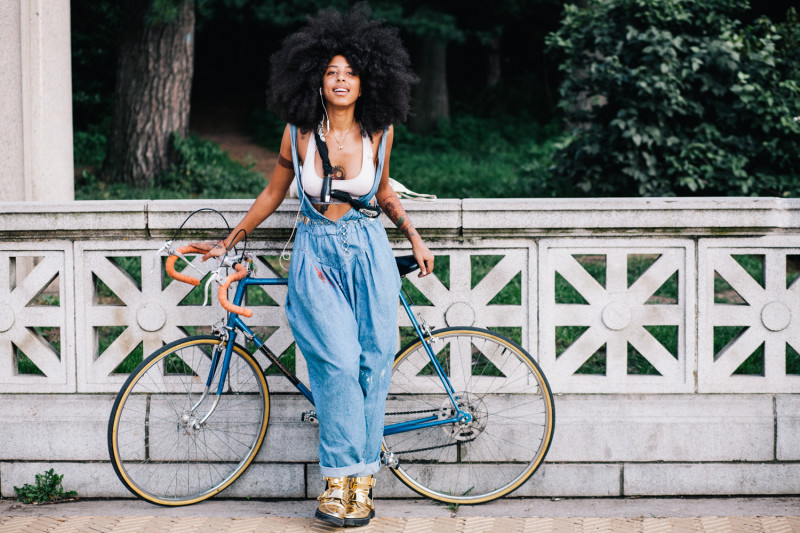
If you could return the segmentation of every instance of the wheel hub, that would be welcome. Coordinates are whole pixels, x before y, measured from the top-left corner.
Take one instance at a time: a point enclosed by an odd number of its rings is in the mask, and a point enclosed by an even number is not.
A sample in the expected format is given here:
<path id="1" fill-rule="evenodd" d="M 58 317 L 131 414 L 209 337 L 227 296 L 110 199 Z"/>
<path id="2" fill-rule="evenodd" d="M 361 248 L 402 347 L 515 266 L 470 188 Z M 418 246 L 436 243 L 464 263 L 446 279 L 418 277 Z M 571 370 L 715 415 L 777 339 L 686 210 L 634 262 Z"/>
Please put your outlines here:
<path id="1" fill-rule="evenodd" d="M 470 419 L 456 422 L 451 425 L 443 425 L 441 429 L 451 438 L 458 441 L 470 441 L 475 439 L 485 429 L 488 418 L 488 411 L 483 401 L 477 395 L 467 392 L 463 392 L 455 396 L 458 406 L 461 411 L 470 414 Z M 437 416 L 441 420 L 452 418 L 456 413 L 449 398 L 443 404 Z"/>
<path id="2" fill-rule="evenodd" d="M 179 430 L 183 429 L 187 435 L 195 433 L 199 431 L 201 427 L 198 418 L 191 412 L 187 411 L 187 412 L 182 413 L 179 419 Z"/>

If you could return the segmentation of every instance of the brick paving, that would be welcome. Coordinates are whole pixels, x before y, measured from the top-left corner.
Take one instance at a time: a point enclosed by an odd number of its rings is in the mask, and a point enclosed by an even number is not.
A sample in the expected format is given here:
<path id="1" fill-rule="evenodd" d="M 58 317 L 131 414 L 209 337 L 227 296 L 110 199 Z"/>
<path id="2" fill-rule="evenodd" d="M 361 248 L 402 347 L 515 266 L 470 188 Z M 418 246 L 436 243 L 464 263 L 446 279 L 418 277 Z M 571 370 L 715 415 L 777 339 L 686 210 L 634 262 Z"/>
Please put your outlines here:
<path id="1" fill-rule="evenodd" d="M 382 499 L 377 502 L 379 515 L 367 527 L 351 528 L 344 531 L 384 533 L 599 533 L 603 532 L 620 533 L 800 533 L 800 496 L 776 497 L 698 498 L 509 498 L 483 505 L 454 507 L 427 500 L 402 500 Z M 310 518 L 316 505 L 316 500 L 246 500 L 214 499 L 187 507 L 161 507 L 133 499 L 78 499 L 53 505 L 25 505 L 10 499 L 0 499 L 0 533 L 103 533 L 277 532 L 312 532 L 323 533 L 343 530 Z"/>
<path id="2" fill-rule="evenodd" d="M 753 516 L 704 517 L 649 517 L 627 518 L 601 517 L 561 517 L 553 518 L 531 517 L 524 518 L 498 517 L 376 518 L 367 526 L 347 530 L 374 533 L 585 533 L 593 532 L 634 533 L 800 533 L 800 516 L 765 517 Z M 329 532 L 341 530 L 311 518 L 261 517 L 236 518 L 232 517 L 84 516 L 63 517 L 53 516 L 20 516 L 16 517 L 0 517 L 0 533 L 64 533 L 83 532 L 100 533 L 104 532 L 125 533 L 177 533 L 212 532 L 241 533 L 253 532 L 264 533 Z"/>

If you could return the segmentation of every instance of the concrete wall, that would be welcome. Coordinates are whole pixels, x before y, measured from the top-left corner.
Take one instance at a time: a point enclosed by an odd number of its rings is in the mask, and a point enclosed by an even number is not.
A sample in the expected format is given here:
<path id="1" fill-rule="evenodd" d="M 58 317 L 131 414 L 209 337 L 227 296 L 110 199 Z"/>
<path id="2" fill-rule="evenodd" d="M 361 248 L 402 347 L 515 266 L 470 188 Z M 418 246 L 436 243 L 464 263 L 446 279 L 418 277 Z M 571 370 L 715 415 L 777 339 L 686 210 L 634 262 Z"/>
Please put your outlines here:
<path id="1" fill-rule="evenodd" d="M 4 0 L 0 5 L 0 81 L 0 166 L 0 201 L 61 201 L 74 199 L 70 22 L 69 0 Z"/>
<path id="2" fill-rule="evenodd" d="M 475 326 L 512 329 L 545 370 L 555 394 L 556 431 L 546 464 L 515 495 L 548 496 L 794 494 L 800 486 L 800 376 L 795 352 L 800 352 L 800 294 L 794 280 L 800 255 L 800 201 L 779 199 L 702 199 L 507 200 L 448 200 L 404 203 L 436 255 L 449 263 L 450 280 L 408 278 L 433 305 L 417 308 L 430 323 L 440 327 L 470 315 Z M 113 398 L 126 376 L 113 370 L 141 342 L 146 353 L 181 335 L 181 327 L 213 323 L 222 316 L 215 307 L 180 306 L 184 294 L 174 285 L 163 287 L 159 269 L 150 272 L 155 252 L 192 210 L 207 205 L 219 209 L 235 224 L 249 206 L 249 201 L 156 201 L 45 203 L 0 203 L 0 492 L 5 497 L 48 467 L 54 467 L 81 496 L 130 496 L 117 480 L 107 458 L 106 425 Z M 315 497 L 321 488 L 316 461 L 316 426 L 300 423 L 300 413 L 309 407 L 297 394 L 275 395 L 267 440 L 253 467 L 223 495 L 243 497 Z M 289 201 L 255 234 L 252 246 L 264 256 L 278 256 L 294 222 L 297 201 Z M 280 308 L 258 306 L 250 324 L 275 330 L 267 344 L 279 354 L 293 341 Z M 190 220 L 180 241 L 221 236 L 225 227 L 215 214 L 203 213 Z M 128 334 L 100 353 L 97 339 L 103 327 L 126 325 Z M 135 258 L 141 269 L 141 283 L 121 275 L 113 257 Z M 382 472 L 382 496 L 413 496 L 387 472 Z M 556 301 L 555 283 L 568 283 L 584 300 L 580 304 Z M 166 318 L 157 330 L 140 320 L 139 310 L 159 306 Z M 494 265 L 480 280 L 472 280 L 471 265 L 475 257 L 489 255 Z M 604 373 L 586 375 L 581 369 L 605 346 Z M 559 330 L 579 326 L 585 332 L 567 347 L 556 343 Z M 743 331 L 725 346 L 714 346 L 715 330 L 735 327 Z M 36 257 L 37 267 L 21 280 L 12 275 L 17 261 Z M 21 350 L 45 375 L 20 374 L 17 353 Z M 754 352 L 763 359 L 759 375 L 736 373 Z M 633 349 L 657 372 L 643 375 L 628 364 Z M 676 341 L 668 347 L 650 334 L 654 327 L 672 328 Z M 115 305 L 97 301 L 98 279 L 119 297 Z M 754 278 L 739 262 L 743 256 L 760 257 L 761 273 Z M 272 393 L 292 392 L 285 379 L 269 376 Z M 57 279 L 58 300 L 44 301 L 36 297 Z M 57 347 L 47 347 L 35 333 L 44 329 L 58 336 Z M 491 300 L 502 290 L 514 292 L 511 304 L 496 305 Z M 584 266 L 598 261 L 605 265 L 603 276 L 591 276 Z M 650 266 L 632 276 L 629 268 L 642 257 Z M 397 254 L 408 244 L 390 231 Z M 678 280 L 671 292 L 658 289 L 669 279 Z M 270 295 L 282 304 L 281 291 Z M 722 291 L 736 303 L 719 298 Z"/>

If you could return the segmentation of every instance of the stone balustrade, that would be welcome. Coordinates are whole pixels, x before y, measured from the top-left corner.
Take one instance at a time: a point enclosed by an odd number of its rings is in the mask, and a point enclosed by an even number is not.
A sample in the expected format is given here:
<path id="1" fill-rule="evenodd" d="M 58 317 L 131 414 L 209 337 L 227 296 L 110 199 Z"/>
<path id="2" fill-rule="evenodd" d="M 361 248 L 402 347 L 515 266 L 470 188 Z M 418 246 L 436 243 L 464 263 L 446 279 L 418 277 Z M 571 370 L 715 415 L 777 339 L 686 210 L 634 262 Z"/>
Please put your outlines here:
<path id="1" fill-rule="evenodd" d="M 793 282 L 800 273 L 800 200 L 768 198 L 661 199 L 521 199 L 405 201 L 406 209 L 438 258 L 437 276 L 407 278 L 420 314 L 433 326 L 473 325 L 495 329 L 519 341 L 543 367 L 556 396 L 556 432 L 545 466 L 515 494 L 533 496 L 586 496 L 772 494 L 797 493 L 800 485 L 800 285 Z M 86 497 L 128 496 L 109 465 L 105 429 L 111 405 L 132 361 L 189 332 L 205 331 L 223 316 L 217 305 L 200 307 L 189 286 L 165 281 L 156 250 L 173 235 L 189 213 L 200 207 L 214 207 L 235 225 L 250 205 L 247 200 L 0 203 L 0 428 L 0 495 L 7 496 L 47 467 L 65 475 L 64 484 Z M 306 404 L 280 375 L 267 377 L 274 396 L 268 437 L 253 467 L 223 495 L 241 497 L 315 497 L 321 487 L 316 464 L 316 427 L 299 421 Z M 279 259 L 297 215 L 297 201 L 287 201 L 253 236 L 248 247 L 257 252 L 259 275 L 281 275 Z M 251 323 L 275 353 L 287 353 L 294 343 L 282 309 L 286 287 L 267 287 L 254 301 Z M 179 242 L 215 238 L 228 233 L 219 214 L 202 211 L 185 224 Z M 411 497 L 411 493 L 383 471 L 381 496 Z M 389 234 L 398 255 L 409 246 L 394 229 Z M 297 358 L 296 372 L 306 380 L 302 358 Z"/>

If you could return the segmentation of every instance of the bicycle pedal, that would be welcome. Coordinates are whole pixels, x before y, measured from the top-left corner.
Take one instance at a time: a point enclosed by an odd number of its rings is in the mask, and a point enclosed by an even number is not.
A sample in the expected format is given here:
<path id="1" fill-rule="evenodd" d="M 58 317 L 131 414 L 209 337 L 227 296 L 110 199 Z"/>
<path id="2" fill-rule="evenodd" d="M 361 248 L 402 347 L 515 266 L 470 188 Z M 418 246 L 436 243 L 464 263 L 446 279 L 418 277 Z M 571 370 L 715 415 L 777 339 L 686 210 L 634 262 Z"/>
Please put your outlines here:
<path id="1" fill-rule="evenodd" d="M 316 411 L 314 410 L 308 410 L 310 411 L 306 411 L 301 414 L 301 422 L 307 422 L 311 423 L 316 422 L 318 421 Z"/>

